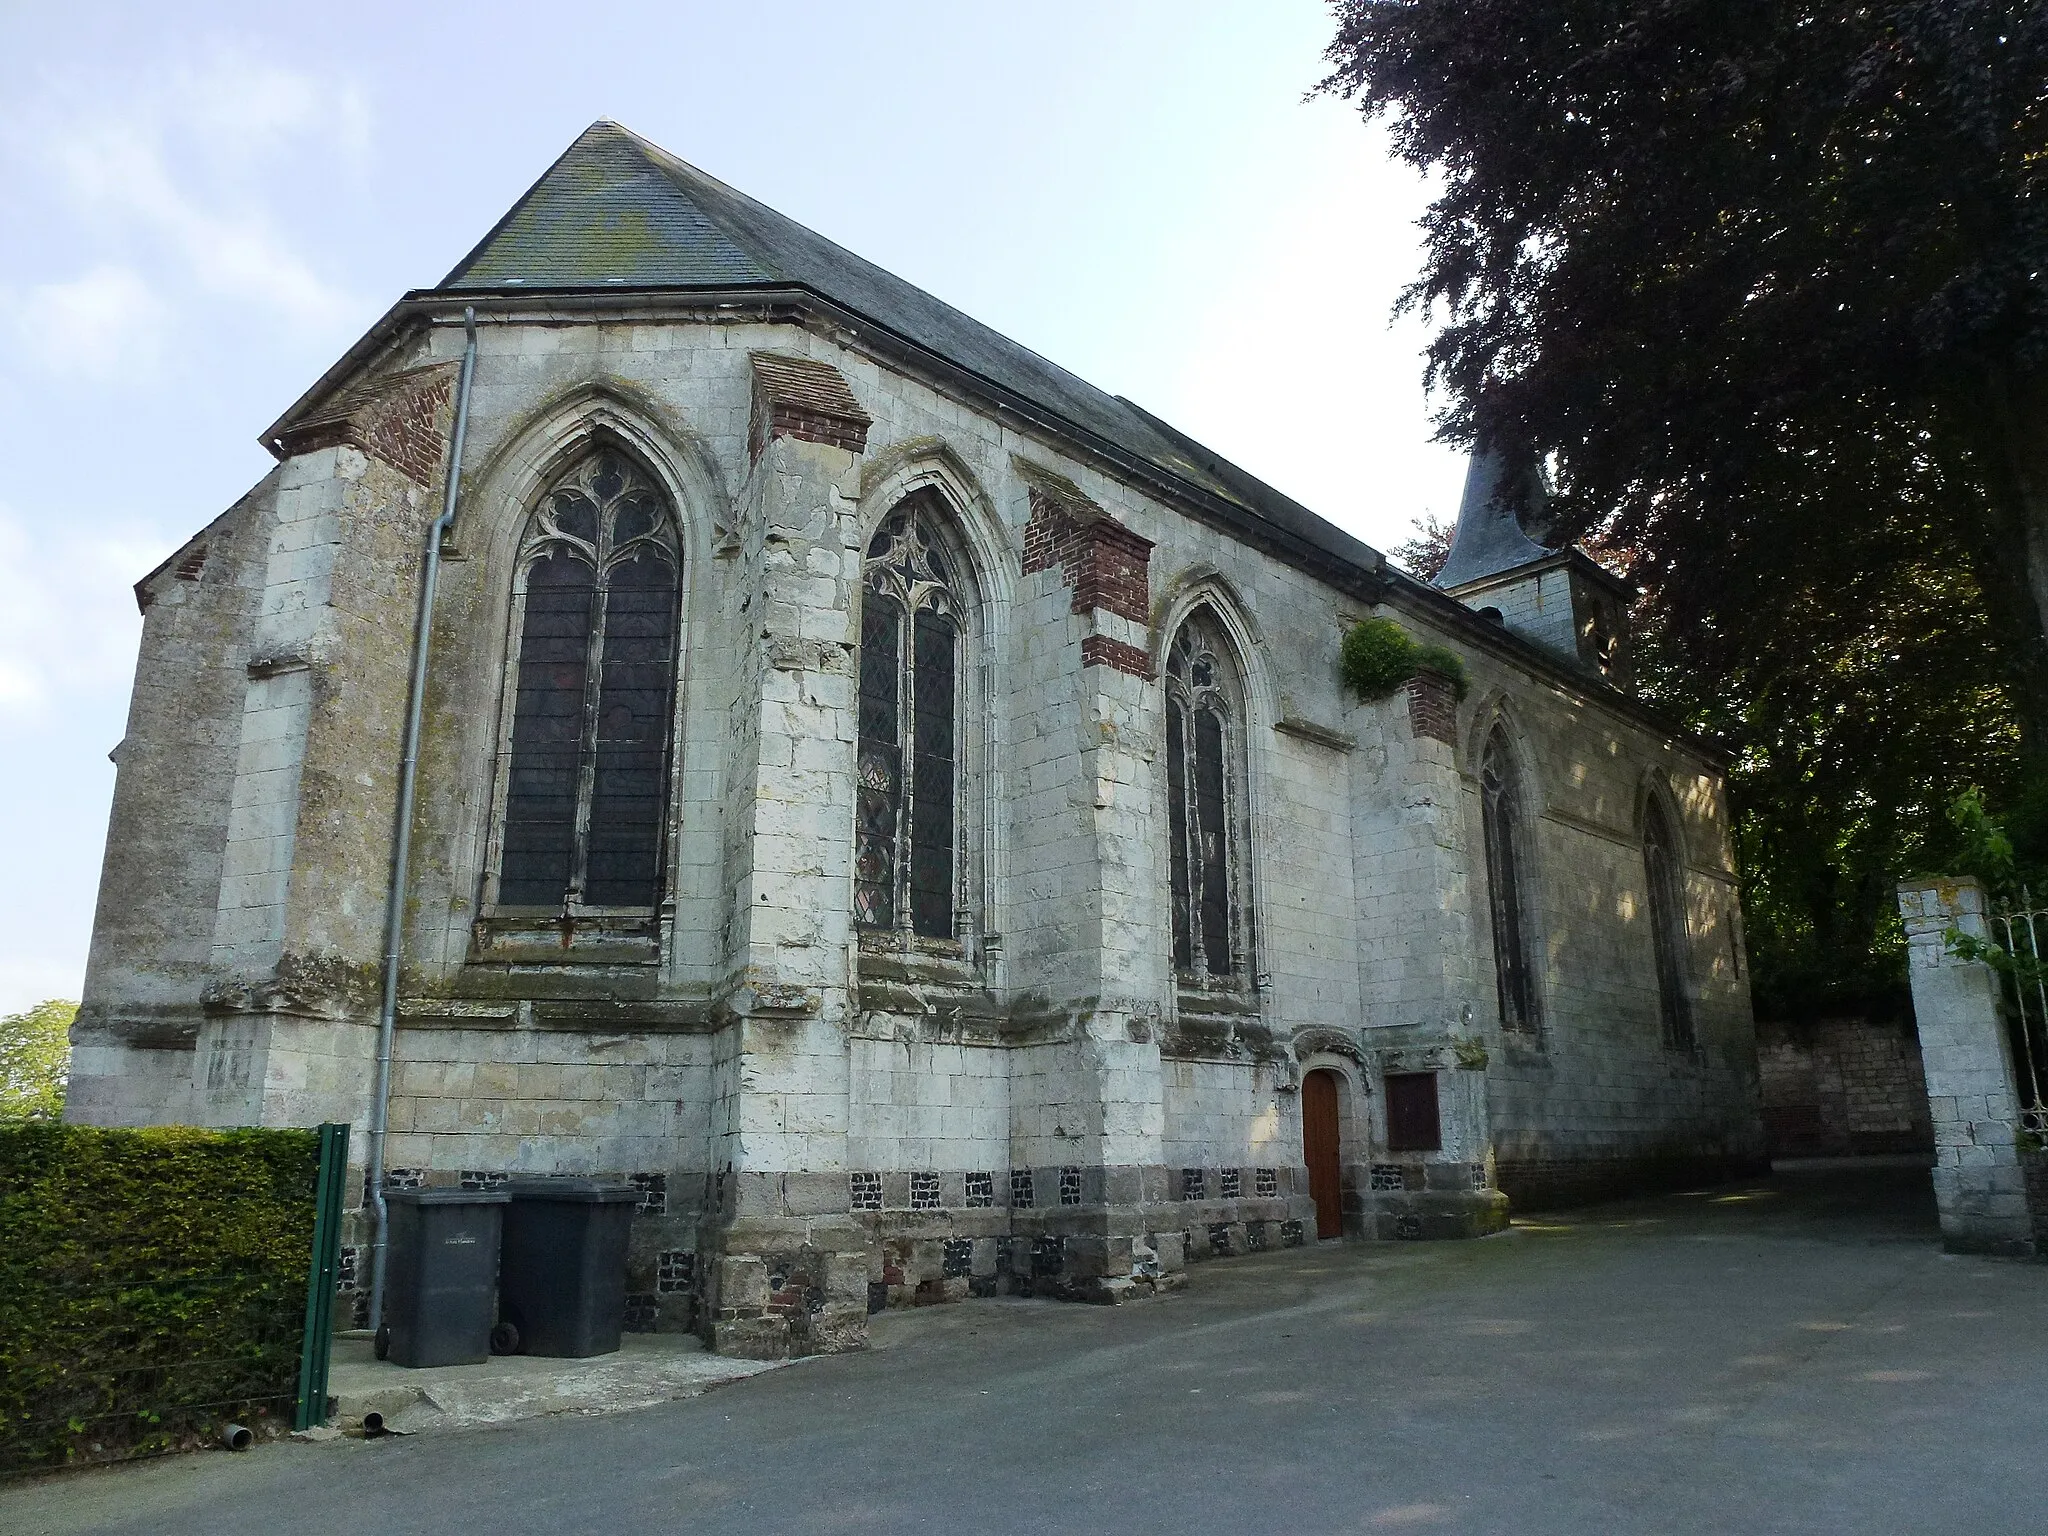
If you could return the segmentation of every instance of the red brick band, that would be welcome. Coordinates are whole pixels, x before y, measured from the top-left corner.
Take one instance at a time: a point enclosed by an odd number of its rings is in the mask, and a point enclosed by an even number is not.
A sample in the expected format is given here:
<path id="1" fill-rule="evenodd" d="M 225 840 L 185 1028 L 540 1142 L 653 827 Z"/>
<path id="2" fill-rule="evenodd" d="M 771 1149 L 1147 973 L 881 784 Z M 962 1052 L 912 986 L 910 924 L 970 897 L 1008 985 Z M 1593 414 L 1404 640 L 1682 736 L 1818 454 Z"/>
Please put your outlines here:
<path id="1" fill-rule="evenodd" d="M 1450 679 L 1435 671 L 1423 670 L 1411 677 L 1405 685 L 1411 729 L 1416 739 L 1428 738 L 1455 745 L 1456 737 L 1456 699 L 1454 685 Z"/>
<path id="2" fill-rule="evenodd" d="M 1058 565 L 1073 590 L 1072 610 L 1080 614 L 1102 609 L 1142 625 L 1149 621 L 1149 556 L 1153 545 L 1097 508 L 1077 508 L 1041 486 L 1031 486 L 1031 514 L 1024 533 L 1023 570 L 1028 574 Z"/>
<path id="3" fill-rule="evenodd" d="M 1131 676 L 1147 680 L 1153 675 L 1149 655 L 1144 650 L 1107 636 L 1090 634 L 1081 640 L 1082 666 L 1104 665 Z"/>

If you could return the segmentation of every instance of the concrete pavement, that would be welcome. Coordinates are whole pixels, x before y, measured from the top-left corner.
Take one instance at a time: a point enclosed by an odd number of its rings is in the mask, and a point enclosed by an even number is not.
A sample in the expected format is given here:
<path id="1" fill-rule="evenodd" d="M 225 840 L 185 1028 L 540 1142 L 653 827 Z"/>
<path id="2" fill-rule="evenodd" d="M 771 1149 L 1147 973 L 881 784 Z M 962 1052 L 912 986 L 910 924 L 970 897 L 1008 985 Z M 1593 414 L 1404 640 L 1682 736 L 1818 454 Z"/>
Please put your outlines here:
<path id="1" fill-rule="evenodd" d="M 1183 1295 L 1109 1310 L 1012 1299 L 878 1318 L 875 1350 L 758 1376 L 697 1399 L 610 1417 L 554 1419 L 430 1438 L 291 1445 L 56 1478 L 0 1490 L 0 1530 L 272 1536 L 281 1529 L 631 1533 L 681 1530 L 1034 1532 L 1694 1532 L 2019 1533 L 2048 1520 L 2048 1265 L 1940 1254 L 1924 1170 L 1807 1170 L 1751 1186 L 1532 1219 L 1499 1238 L 1452 1244 L 1327 1245 L 1199 1266 Z"/>
<path id="2" fill-rule="evenodd" d="M 477 1364 L 411 1369 L 376 1359 L 368 1333 L 337 1339 L 328 1387 L 335 1409 L 329 1423 L 343 1431 L 360 1431 L 368 1414 L 376 1413 L 389 1431 L 401 1434 L 433 1433 L 514 1422 L 561 1413 L 611 1413 L 696 1396 L 709 1389 L 790 1363 L 731 1359 L 709 1353 L 695 1336 L 671 1334 L 626 1334 L 615 1354 L 570 1360 L 513 1354 Z"/>

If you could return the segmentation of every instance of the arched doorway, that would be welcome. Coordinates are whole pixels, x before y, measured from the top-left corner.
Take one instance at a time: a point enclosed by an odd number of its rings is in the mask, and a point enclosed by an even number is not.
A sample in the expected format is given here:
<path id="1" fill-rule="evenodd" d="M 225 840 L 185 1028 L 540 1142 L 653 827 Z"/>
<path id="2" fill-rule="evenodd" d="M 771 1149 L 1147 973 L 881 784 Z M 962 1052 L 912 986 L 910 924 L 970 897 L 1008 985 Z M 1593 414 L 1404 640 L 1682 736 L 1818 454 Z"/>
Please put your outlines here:
<path id="1" fill-rule="evenodd" d="M 1337 1072 L 1324 1069 L 1309 1072 L 1303 1079 L 1301 1101 L 1305 1163 L 1308 1171 L 1310 1193 L 1316 1204 L 1316 1226 L 1318 1239 L 1343 1236 L 1340 1118 L 1340 1081 Z"/>

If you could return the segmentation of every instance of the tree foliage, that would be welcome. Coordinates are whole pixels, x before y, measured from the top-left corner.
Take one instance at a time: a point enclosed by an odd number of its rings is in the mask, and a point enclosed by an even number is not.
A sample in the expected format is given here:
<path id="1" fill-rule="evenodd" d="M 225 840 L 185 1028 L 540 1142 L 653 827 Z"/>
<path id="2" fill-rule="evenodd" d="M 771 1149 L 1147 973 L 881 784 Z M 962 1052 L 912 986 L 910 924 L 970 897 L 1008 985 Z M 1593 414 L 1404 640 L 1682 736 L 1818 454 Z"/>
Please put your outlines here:
<path id="1" fill-rule="evenodd" d="M 1397 152 L 1442 183 L 1424 222 L 1426 266 L 1404 301 L 1441 316 L 1428 359 L 1445 437 L 1547 456 L 1555 483 L 1552 536 L 1595 536 L 1645 590 L 1642 683 L 1650 695 L 1729 744 L 1759 1003 L 1814 1007 L 1902 980 L 1891 884 L 1914 863 L 1951 855 L 1947 805 L 1972 782 L 2010 806 L 2037 798 L 2019 749 L 2048 749 L 2048 286 L 2048 6 L 1997 0 L 1338 0 L 1328 89 L 1391 119 Z"/>
<path id="2" fill-rule="evenodd" d="M 22 1013 L 0 1017 L 0 1120 L 41 1119 L 61 1119 L 70 1058 L 69 1030 L 77 1009 L 75 1003 L 50 999 Z"/>
<path id="3" fill-rule="evenodd" d="M 1426 514 L 1416 519 L 1410 537 L 1385 551 L 1392 561 L 1410 574 L 1424 581 L 1433 581 L 1448 559 L 1455 531 L 1455 522 Z"/>

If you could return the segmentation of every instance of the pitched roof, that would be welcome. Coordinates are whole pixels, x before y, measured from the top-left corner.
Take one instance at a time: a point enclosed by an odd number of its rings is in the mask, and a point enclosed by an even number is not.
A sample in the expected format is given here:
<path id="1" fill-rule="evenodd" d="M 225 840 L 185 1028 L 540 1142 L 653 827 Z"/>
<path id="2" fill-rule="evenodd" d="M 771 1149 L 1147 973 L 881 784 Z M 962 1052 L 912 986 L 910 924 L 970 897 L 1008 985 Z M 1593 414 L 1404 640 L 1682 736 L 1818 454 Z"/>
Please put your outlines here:
<path id="1" fill-rule="evenodd" d="M 1125 400 L 1110 395 L 959 311 L 605 119 L 587 129 L 443 282 L 437 292 L 553 290 L 800 288 L 864 317 L 940 360 L 978 377 L 1171 476 L 1236 506 L 1289 539 L 1371 574 L 1383 568 L 1380 553 Z"/>

